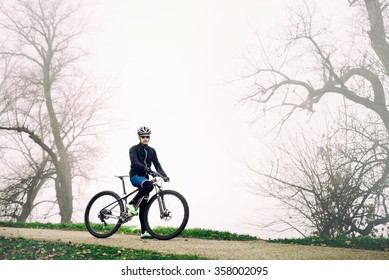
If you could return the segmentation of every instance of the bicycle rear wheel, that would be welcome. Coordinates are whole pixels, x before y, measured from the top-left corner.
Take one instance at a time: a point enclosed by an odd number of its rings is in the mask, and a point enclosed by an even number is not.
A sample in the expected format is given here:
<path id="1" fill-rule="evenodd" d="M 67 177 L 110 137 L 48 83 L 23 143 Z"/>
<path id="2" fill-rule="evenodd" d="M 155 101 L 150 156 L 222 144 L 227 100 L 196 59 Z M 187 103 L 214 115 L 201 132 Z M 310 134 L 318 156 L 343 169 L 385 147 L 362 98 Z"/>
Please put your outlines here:
<path id="1" fill-rule="evenodd" d="M 124 211 L 124 207 L 123 202 L 120 198 L 119 195 L 114 192 L 110 191 L 102 191 L 94 196 L 90 201 L 87 206 L 85 211 L 85 215 L 84 219 L 87 230 L 94 236 L 98 238 L 104 238 L 108 237 L 112 235 L 120 228 L 121 224 L 120 216 Z"/>
<path id="2" fill-rule="evenodd" d="M 189 209 L 188 204 L 184 197 L 178 192 L 171 190 L 164 190 L 153 196 L 149 201 L 146 207 L 144 215 L 146 229 L 154 238 L 162 240 L 167 240 L 175 237 L 182 232 L 187 224 L 189 217 Z"/>

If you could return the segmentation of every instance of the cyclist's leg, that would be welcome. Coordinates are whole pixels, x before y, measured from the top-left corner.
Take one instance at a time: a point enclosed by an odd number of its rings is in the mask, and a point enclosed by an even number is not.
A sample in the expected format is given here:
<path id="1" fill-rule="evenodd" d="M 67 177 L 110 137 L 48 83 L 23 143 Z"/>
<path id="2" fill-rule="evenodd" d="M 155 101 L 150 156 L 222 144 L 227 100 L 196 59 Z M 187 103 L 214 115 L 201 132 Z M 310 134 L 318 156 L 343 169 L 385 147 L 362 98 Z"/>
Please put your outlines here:
<path id="1" fill-rule="evenodd" d="M 134 176 L 130 178 L 132 184 L 139 189 L 138 193 L 135 196 L 130 202 L 129 204 L 137 204 L 138 200 L 142 199 L 139 206 L 139 217 L 141 228 L 141 233 L 143 236 L 146 232 L 146 228 L 145 225 L 144 216 L 143 214 L 145 211 L 149 197 L 149 193 L 153 190 L 153 183 L 146 178 L 138 176 Z"/>
<path id="2" fill-rule="evenodd" d="M 133 203 L 135 204 L 141 197 L 146 196 L 153 190 L 153 183 L 146 178 L 144 177 L 137 176 L 133 176 L 132 178 L 131 176 L 131 183 L 140 190 L 138 192 L 135 196 L 130 203 L 130 204 Z"/>
<path id="3" fill-rule="evenodd" d="M 128 209 L 131 215 L 136 216 L 139 214 L 136 208 L 137 200 L 138 199 L 137 196 L 139 193 L 139 191 L 137 194 L 126 206 Z M 130 180 L 133 186 L 138 188 L 140 190 L 143 183 L 143 182 L 147 181 L 147 178 L 140 176 L 135 175 L 135 176 L 130 177 Z"/>
<path id="4" fill-rule="evenodd" d="M 139 207 L 140 213 L 139 217 L 141 226 L 141 232 L 143 235 L 146 231 L 145 222 L 145 218 L 143 214 L 144 214 L 148 201 L 149 197 L 148 195 L 145 195 Z"/>

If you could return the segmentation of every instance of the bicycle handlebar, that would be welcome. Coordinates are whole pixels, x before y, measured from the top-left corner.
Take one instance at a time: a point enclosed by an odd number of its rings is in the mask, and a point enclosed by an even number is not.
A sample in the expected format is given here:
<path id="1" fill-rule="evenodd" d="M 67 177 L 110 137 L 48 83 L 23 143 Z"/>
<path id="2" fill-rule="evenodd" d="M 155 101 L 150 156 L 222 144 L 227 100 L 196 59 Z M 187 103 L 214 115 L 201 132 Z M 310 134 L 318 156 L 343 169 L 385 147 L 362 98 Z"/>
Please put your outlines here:
<path id="1" fill-rule="evenodd" d="M 156 171 L 150 170 L 146 172 L 148 173 L 148 174 L 154 177 L 160 177 L 165 181 L 169 178 L 165 176 L 164 176 Z M 127 175 L 122 175 L 120 176 L 114 176 L 116 177 L 122 180 L 124 179 L 122 178 L 129 177 L 131 176 Z"/>

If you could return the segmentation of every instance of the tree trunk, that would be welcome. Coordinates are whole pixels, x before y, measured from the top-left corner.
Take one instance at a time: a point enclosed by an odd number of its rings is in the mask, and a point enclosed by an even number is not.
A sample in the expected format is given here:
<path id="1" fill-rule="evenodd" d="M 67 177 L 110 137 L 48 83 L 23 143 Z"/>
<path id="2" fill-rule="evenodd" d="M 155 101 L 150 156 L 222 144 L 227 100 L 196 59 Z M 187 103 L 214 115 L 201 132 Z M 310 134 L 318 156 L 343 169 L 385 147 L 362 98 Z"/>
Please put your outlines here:
<path id="1" fill-rule="evenodd" d="M 383 65 L 386 71 L 386 74 L 389 74 L 389 44 L 386 39 L 386 33 L 384 20 L 383 16 L 382 7 L 378 0 L 365 0 L 365 5 L 368 13 L 370 24 L 370 29 L 369 36 L 371 41 L 371 45 L 373 49 L 379 58 Z"/>
<path id="2" fill-rule="evenodd" d="M 49 50 L 43 69 L 43 82 L 46 105 L 48 112 L 55 145 L 58 153 L 58 162 L 56 184 L 56 191 L 60 213 L 61 219 L 61 223 L 70 222 L 71 220 L 73 209 L 72 184 L 72 179 L 71 168 L 67 151 L 61 136 L 61 130 L 54 108 L 51 93 L 52 78 L 50 75 L 50 69 L 52 54 Z"/>
<path id="3" fill-rule="evenodd" d="M 34 207 L 34 202 L 37 195 L 40 189 L 47 179 L 41 177 L 41 174 L 37 174 L 30 184 L 29 189 L 27 194 L 27 198 L 23 206 L 21 214 L 17 218 L 17 222 L 26 222 L 26 221 Z"/>

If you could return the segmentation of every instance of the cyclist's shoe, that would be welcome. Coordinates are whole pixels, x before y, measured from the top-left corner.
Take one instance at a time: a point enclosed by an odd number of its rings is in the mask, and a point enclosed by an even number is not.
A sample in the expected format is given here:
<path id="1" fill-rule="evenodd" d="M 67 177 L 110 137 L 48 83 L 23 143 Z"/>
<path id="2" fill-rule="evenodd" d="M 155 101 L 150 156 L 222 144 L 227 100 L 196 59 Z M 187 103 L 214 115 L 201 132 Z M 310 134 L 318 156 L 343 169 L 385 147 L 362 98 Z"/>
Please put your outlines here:
<path id="1" fill-rule="evenodd" d="M 138 216 L 139 213 L 138 212 L 136 209 L 134 204 L 128 204 L 126 205 L 131 215 L 136 216 Z"/>
<path id="2" fill-rule="evenodd" d="M 145 232 L 141 234 L 140 237 L 142 239 L 153 239 L 153 237 L 147 232 Z"/>

